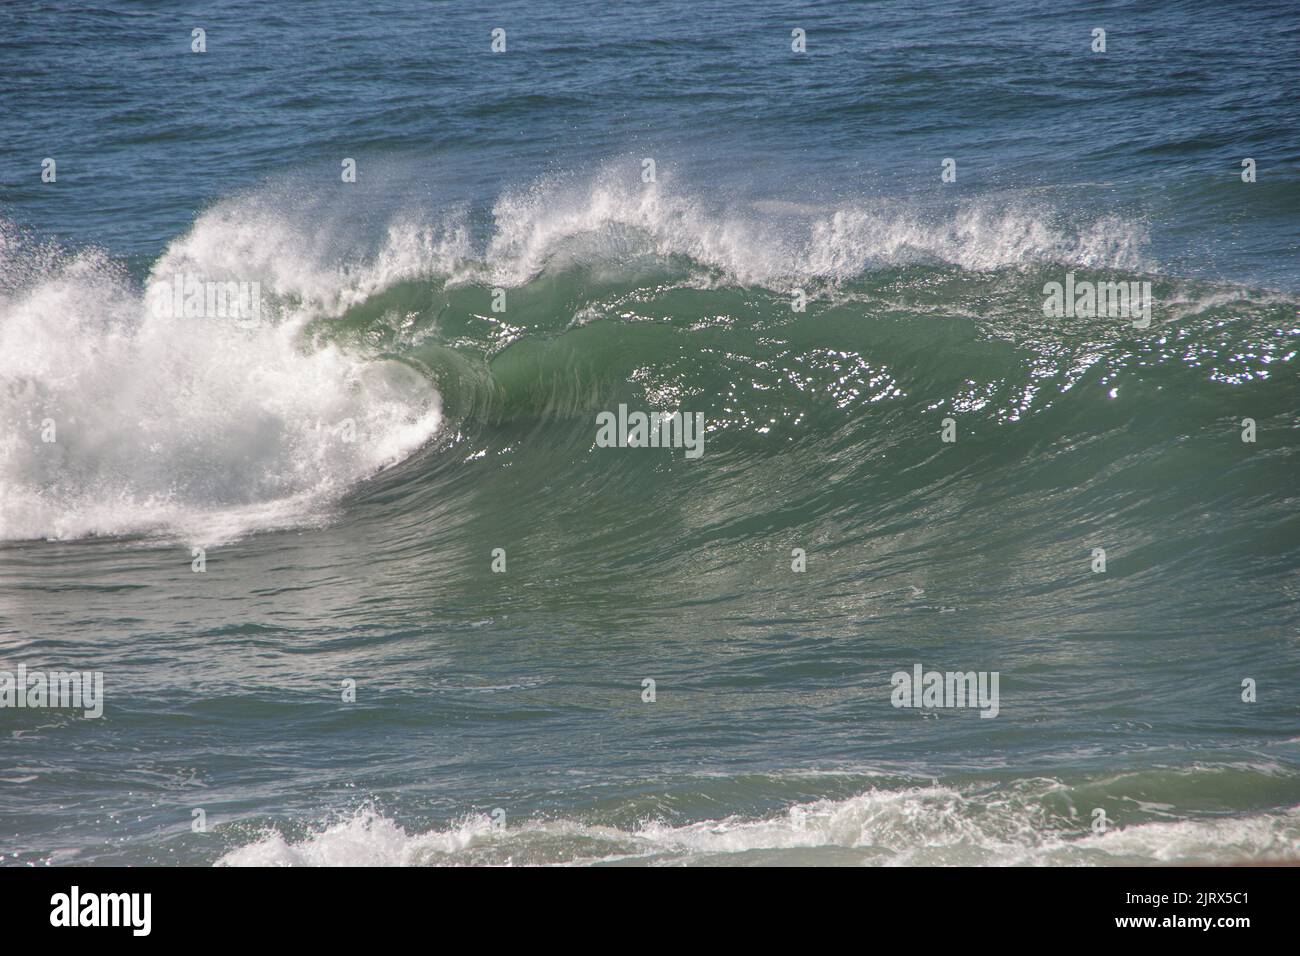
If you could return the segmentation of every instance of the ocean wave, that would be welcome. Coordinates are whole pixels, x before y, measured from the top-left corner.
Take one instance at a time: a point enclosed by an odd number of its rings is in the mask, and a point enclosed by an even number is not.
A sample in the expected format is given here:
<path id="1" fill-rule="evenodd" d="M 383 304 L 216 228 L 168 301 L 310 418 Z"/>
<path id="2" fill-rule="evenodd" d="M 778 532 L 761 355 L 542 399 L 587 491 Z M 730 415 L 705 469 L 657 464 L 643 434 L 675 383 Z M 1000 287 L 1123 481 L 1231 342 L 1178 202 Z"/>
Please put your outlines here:
<path id="1" fill-rule="evenodd" d="M 1127 826 L 1113 821 L 1104 832 L 1093 832 L 1086 811 L 1074 810 L 1058 781 L 1032 778 L 1020 786 L 995 790 L 968 790 L 939 785 L 870 790 L 845 799 L 800 803 L 767 818 L 735 816 L 680 825 L 648 821 L 632 830 L 569 819 L 512 821 L 498 829 L 489 815 L 471 816 L 448 828 L 412 833 L 370 807 L 293 840 L 272 831 L 225 853 L 218 866 L 367 866 L 648 864 L 653 865 L 727 864 L 964 865 L 1079 865 L 1226 864 L 1300 859 L 1300 808 L 1197 819 L 1148 820 Z"/>
<path id="2" fill-rule="evenodd" d="M 448 390 L 473 377 L 483 396 L 497 393 L 485 366 L 465 374 L 466 358 L 487 359 L 513 344 L 627 312 L 627 304 L 674 290 L 766 289 L 764 309 L 789 311 L 785 298 L 795 282 L 834 292 L 823 303 L 934 314 L 930 277 L 864 297 L 840 288 L 876 270 L 932 265 L 972 273 L 1057 265 L 1107 271 L 1147 268 L 1142 225 L 1111 217 L 1075 222 L 1049 209 L 974 200 L 937 210 L 869 202 L 832 207 L 790 203 L 727 204 L 658 183 L 643 184 L 607 167 L 591 178 L 543 181 L 497 198 L 488 235 L 476 241 L 467 208 L 454 206 L 441 216 L 399 215 L 363 244 L 349 222 L 271 191 L 229 198 L 202 214 L 189 232 L 170 243 L 140 283 L 101 250 L 61 251 L 0 230 L 0 540 L 154 534 L 213 544 L 253 531 L 328 520 L 332 508 L 358 483 L 409 457 L 440 431 Z M 178 277 L 257 284 L 263 314 L 256 324 L 155 314 L 149 291 Z M 500 285 L 544 319 L 531 327 L 487 313 L 485 296 Z M 975 302 L 948 294 L 939 311 L 957 317 L 998 311 L 1007 289 L 984 290 Z M 494 322 L 489 347 L 443 329 L 443 322 Z M 1035 314 L 1041 275 L 1020 278 L 1013 298 Z M 657 394 L 699 394 L 717 386 L 678 378 L 657 384 Z M 545 371 L 555 383 L 566 374 L 589 404 L 588 382 L 571 362 Z M 883 374 L 893 396 L 899 371 L 858 363 L 870 384 Z M 578 269 L 582 276 L 554 293 L 547 284 Z M 1205 294 L 1180 299 L 1182 314 L 1195 313 Z M 389 301 L 395 291 L 410 286 L 412 302 Z M 1225 304 L 1241 300 L 1241 292 L 1215 290 Z M 631 380 L 657 377 L 647 367 L 631 370 Z M 456 374 L 437 375 L 439 360 Z M 51 424 L 58 439 L 42 440 Z"/>

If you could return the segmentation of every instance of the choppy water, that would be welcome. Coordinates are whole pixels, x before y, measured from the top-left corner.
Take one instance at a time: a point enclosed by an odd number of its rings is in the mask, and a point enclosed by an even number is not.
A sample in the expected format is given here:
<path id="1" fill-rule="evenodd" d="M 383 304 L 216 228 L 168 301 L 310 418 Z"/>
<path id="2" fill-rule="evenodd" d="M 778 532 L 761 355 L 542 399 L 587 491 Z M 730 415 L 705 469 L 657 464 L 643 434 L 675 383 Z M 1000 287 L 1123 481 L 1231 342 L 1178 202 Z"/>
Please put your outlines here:
<path id="1" fill-rule="evenodd" d="M 1289 4 L 941 4 L 808 4 L 781 11 L 730 3 L 373 7 L 329 2 L 298 10 L 247 3 L 180 15 L 127 4 L 67 11 L 21 4 L 0 11 L 0 134 L 7 156 L 0 188 L 0 669 L 103 671 L 105 713 L 0 708 L 0 849 L 7 863 L 1142 863 L 1300 858 L 1300 530 L 1297 414 L 1300 19 Z M 999 672 L 1000 713 L 894 708 L 891 674 L 924 669 Z M 160 316 L 146 290 L 177 275 L 260 283 L 259 322 Z M 619 407 L 704 414 L 704 452 L 596 447 L 596 415 Z M 1152 322 L 1043 315 L 1045 283 L 1150 281 Z M 189 53 L 191 27 L 207 29 L 207 53 Z M 1107 29 L 1107 53 L 1089 51 L 1094 26 Z M 492 28 L 507 29 L 507 52 L 490 52 Z M 807 53 L 791 52 L 791 28 L 807 30 Z M 1257 160 L 1258 181 L 1242 183 L 1241 158 Z"/>

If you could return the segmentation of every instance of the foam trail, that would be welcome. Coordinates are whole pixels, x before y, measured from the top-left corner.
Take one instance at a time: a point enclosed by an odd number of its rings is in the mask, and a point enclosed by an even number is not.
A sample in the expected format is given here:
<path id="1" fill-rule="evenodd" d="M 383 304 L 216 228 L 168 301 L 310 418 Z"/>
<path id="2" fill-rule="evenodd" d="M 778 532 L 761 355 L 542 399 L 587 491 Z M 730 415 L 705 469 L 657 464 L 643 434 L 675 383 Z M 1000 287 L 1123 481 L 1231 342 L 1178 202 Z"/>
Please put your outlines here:
<path id="1" fill-rule="evenodd" d="M 822 800 L 796 805 L 775 816 L 754 819 L 735 816 L 679 826 L 650 822 L 630 831 L 572 820 L 528 820 L 495 830 L 487 817 L 471 817 L 447 829 L 412 834 L 369 807 L 293 842 L 272 831 L 222 856 L 218 866 L 383 866 L 509 864 L 565 865 L 628 861 L 719 864 L 758 854 L 765 862 L 846 862 L 882 865 L 1135 865 L 1159 863 L 1226 863 L 1295 858 L 1300 851 L 1300 816 L 1295 812 L 1268 812 L 1233 818 L 1145 822 L 1092 835 L 1085 821 L 1055 816 L 1042 797 L 1058 789 L 1047 785 L 1044 793 L 979 794 L 938 786 L 872 790 L 843 800 Z"/>

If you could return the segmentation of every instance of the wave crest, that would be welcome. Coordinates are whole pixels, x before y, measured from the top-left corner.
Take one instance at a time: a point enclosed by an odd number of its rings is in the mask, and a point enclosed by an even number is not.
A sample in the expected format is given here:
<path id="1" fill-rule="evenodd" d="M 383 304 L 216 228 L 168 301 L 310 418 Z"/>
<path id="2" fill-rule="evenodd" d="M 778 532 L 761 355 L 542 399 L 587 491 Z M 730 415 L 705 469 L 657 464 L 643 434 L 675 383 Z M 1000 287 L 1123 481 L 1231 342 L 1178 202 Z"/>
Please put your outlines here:
<path id="1" fill-rule="evenodd" d="M 855 865 L 1084 865 L 1203 864 L 1294 859 L 1300 854 L 1300 815 L 1293 811 L 1271 811 L 1236 817 L 1145 821 L 1093 834 L 1087 817 L 1074 812 L 1061 784 L 1050 780 L 1031 780 L 1008 791 L 966 791 L 942 785 L 870 790 L 845 799 L 796 804 L 774 816 L 754 818 L 735 816 L 678 826 L 649 822 L 632 830 L 571 820 L 528 820 L 496 829 L 487 815 L 472 816 L 447 829 L 413 834 L 369 807 L 293 842 L 272 831 L 222 856 L 218 866 L 397 866 L 494 864 L 553 865 L 636 862 L 658 864 L 717 864 L 754 862 L 781 864 L 836 862 Z"/>
<path id="2" fill-rule="evenodd" d="M 999 205 L 985 198 L 941 209 L 870 200 L 834 207 L 758 202 L 725 204 L 655 183 L 641 184 L 607 170 L 590 182 L 540 184 L 502 196 L 493 209 L 495 230 L 484 256 L 487 280 L 499 285 L 521 285 L 544 271 L 576 264 L 606 266 L 680 258 L 738 285 L 786 289 L 793 281 L 845 282 L 872 270 L 914 264 L 945 264 L 976 271 L 1054 263 L 1098 269 L 1149 269 L 1144 253 L 1148 240 L 1145 226 L 1110 214 L 1073 226 L 1049 208 L 1021 203 Z"/>

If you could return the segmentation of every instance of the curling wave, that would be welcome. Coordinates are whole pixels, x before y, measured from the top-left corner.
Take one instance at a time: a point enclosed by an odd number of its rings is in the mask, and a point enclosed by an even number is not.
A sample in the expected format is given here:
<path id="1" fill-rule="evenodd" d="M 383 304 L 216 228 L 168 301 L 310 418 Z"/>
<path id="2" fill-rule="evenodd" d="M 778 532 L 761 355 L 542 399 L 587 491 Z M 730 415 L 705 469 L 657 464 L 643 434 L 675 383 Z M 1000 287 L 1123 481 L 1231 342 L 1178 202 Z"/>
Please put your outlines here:
<path id="1" fill-rule="evenodd" d="M 1108 217 L 1071 224 L 1053 210 L 984 200 L 939 210 L 865 202 L 834 208 L 759 202 L 723 205 L 652 184 L 627 185 L 607 169 L 588 180 L 562 178 L 502 194 L 479 227 L 465 207 L 428 220 L 406 215 L 365 241 L 349 233 L 350 223 L 297 207 L 282 196 L 254 194 L 217 203 L 140 278 L 95 249 L 75 253 L 35 244 L 10 227 L 0 230 L 0 539 L 162 534 L 208 543 L 253 531 L 327 520 L 337 504 L 363 481 L 408 458 L 438 433 L 447 415 L 582 417 L 614 405 L 621 382 L 643 387 L 644 400 L 660 405 L 691 395 L 725 400 L 711 427 L 769 433 L 783 421 L 801 422 L 821 378 L 848 416 L 876 401 L 907 400 L 906 380 L 942 382 L 945 370 L 916 348 L 940 327 L 926 320 L 962 321 L 980 330 L 970 346 L 990 359 L 978 378 L 943 384 L 923 408 L 980 411 L 1019 379 L 1019 398 L 999 412 L 1003 422 L 1021 419 L 1054 380 L 1062 393 L 1093 368 L 1130 362 L 1152 349 L 1117 326 L 1051 327 L 1042 321 L 1039 286 L 1068 267 L 1103 275 L 1155 267 L 1146 259 L 1143 225 Z M 1155 343 L 1169 361 L 1182 349 L 1199 348 L 1218 316 L 1244 314 L 1243 337 L 1199 357 L 1267 377 L 1269 363 L 1290 360 L 1292 343 L 1267 326 L 1293 303 L 1286 295 L 1186 282 L 1155 274 L 1169 307 L 1164 322 L 1195 320 Z M 182 276 L 257 283 L 265 320 L 251 327 L 214 318 L 162 316 L 149 309 L 144 288 Z M 791 318 L 788 297 L 796 283 L 820 305 L 809 318 L 840 346 L 780 345 Z M 682 364 L 683 351 L 728 329 L 736 331 L 732 360 Z M 844 320 L 873 321 L 879 362 L 857 345 L 843 349 Z M 1007 366 L 995 340 L 1027 343 L 1036 355 L 1020 367 Z M 498 315 L 488 299 L 508 289 L 511 307 Z M 754 386 L 725 379 L 741 370 Z"/>

